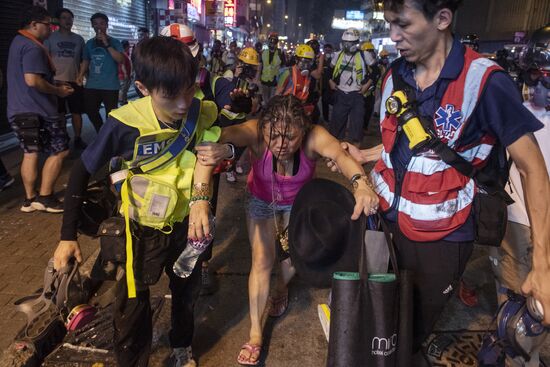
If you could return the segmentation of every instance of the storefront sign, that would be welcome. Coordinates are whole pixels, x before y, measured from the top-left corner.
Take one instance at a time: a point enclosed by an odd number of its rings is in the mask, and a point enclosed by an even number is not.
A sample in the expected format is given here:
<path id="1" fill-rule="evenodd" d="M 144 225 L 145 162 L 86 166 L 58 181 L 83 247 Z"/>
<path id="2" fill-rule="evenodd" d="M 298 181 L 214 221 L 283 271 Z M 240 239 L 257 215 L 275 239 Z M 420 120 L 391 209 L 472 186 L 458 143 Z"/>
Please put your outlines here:
<path id="1" fill-rule="evenodd" d="M 357 10 L 348 10 L 347 9 L 345 18 L 348 20 L 363 20 L 364 18 L 364 12 Z"/>
<path id="2" fill-rule="evenodd" d="M 237 0 L 225 0 L 224 7 L 224 25 L 230 27 L 234 27 L 236 22 L 236 6 Z"/>
<path id="3" fill-rule="evenodd" d="M 364 25 L 364 21 L 360 20 L 349 20 L 342 18 L 338 18 L 334 17 L 332 21 L 332 25 L 331 25 L 333 29 L 341 29 L 356 28 L 360 30 L 364 29 L 365 23 Z"/>

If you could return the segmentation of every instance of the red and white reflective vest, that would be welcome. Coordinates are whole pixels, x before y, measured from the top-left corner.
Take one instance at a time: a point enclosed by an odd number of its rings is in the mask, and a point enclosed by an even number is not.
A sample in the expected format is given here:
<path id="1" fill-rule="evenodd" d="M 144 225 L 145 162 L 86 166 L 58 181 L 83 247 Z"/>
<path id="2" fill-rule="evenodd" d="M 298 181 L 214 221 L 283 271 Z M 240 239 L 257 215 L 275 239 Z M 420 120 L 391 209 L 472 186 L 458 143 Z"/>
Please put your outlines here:
<path id="1" fill-rule="evenodd" d="M 289 75 L 285 83 L 286 84 L 282 92 L 283 95 L 291 94 L 295 96 L 299 99 L 304 103 L 307 99 L 309 95 L 309 91 L 310 79 L 309 75 L 303 76 L 297 66 L 293 66 L 290 71 Z"/>
<path id="2" fill-rule="evenodd" d="M 370 174 L 380 200 L 381 211 L 387 211 L 393 204 L 397 212 L 397 220 L 400 230 L 410 240 L 424 242 L 440 240 L 462 226 L 470 215 L 473 199 L 478 190 L 474 180 L 463 175 L 440 159 L 438 155 L 430 151 L 414 154 L 407 165 L 402 181 L 400 192 L 396 193 L 396 177 L 390 158 L 390 154 L 396 141 L 398 126 L 396 117 L 385 113 L 385 102 L 393 91 L 393 82 L 390 70 L 385 79 L 382 90 L 381 125 L 383 153 Z M 464 66 L 458 78 L 450 83 L 433 118 L 434 128 L 439 138 L 477 168 L 484 165 L 496 141 L 494 137 L 485 134 L 477 143 L 458 147 L 456 143 L 469 121 L 490 74 L 501 69 L 497 64 L 466 47 Z"/>

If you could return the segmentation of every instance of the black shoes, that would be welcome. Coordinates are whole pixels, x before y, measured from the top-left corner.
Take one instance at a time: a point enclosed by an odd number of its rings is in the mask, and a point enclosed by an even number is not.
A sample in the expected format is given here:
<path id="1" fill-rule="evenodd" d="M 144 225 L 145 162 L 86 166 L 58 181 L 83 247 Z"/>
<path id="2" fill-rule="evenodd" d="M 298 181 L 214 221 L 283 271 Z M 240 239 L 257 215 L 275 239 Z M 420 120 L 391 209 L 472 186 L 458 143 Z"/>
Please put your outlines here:
<path id="1" fill-rule="evenodd" d="M 44 211 L 50 213 L 63 213 L 63 203 L 58 200 L 53 194 L 45 196 L 38 196 L 31 202 L 30 206 L 35 210 Z M 21 211 L 25 211 L 22 206 Z M 28 199 L 25 202 L 26 205 L 26 202 Z"/>

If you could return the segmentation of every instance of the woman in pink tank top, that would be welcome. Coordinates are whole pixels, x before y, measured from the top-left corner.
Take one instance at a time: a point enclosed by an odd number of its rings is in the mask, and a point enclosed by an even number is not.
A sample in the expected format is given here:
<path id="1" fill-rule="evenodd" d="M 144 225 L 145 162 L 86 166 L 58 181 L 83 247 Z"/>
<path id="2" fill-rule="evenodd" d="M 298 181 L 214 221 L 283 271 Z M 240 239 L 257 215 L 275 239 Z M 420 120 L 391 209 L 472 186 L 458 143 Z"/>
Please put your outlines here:
<path id="1" fill-rule="evenodd" d="M 259 362 L 262 343 L 261 318 L 267 303 L 270 290 L 270 274 L 278 254 L 282 258 L 273 296 L 269 298 L 269 315 L 275 317 L 280 316 L 286 311 L 288 304 L 288 283 L 294 274 L 294 270 L 288 257 L 288 242 L 286 233 L 291 207 L 298 192 L 303 185 L 313 178 L 316 160 L 323 157 L 334 160 L 348 179 L 360 176 L 354 194 L 356 202 L 352 219 L 357 219 L 362 212 L 368 213 L 378 207 L 378 199 L 361 165 L 351 158 L 342 147 L 339 141 L 320 125 L 312 126 L 304 111 L 300 100 L 291 95 L 273 97 L 258 120 L 250 120 L 244 123 L 222 129 L 221 143 L 230 142 L 236 146 L 250 148 L 252 167 L 247 183 L 247 227 L 252 250 L 252 264 L 249 279 L 249 299 L 251 326 L 249 340 L 241 348 L 237 361 L 243 365 L 255 365 Z M 198 158 L 202 161 L 208 161 L 207 152 L 198 152 Z"/>

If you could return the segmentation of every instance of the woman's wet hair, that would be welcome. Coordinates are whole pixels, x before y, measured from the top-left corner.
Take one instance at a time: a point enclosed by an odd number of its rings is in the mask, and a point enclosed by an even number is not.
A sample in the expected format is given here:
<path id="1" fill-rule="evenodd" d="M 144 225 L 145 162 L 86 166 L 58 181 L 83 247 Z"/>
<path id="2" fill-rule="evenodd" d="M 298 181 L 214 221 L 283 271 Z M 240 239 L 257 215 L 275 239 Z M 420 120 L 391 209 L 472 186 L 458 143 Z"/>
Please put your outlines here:
<path id="1" fill-rule="evenodd" d="M 177 40 L 170 37 L 157 36 L 141 41 L 134 50 L 134 68 L 136 76 L 136 81 L 140 81 L 149 91 L 158 90 L 163 92 L 169 98 L 177 96 L 178 94 L 194 85 L 196 76 L 198 71 L 198 65 L 187 45 Z"/>
<path id="2" fill-rule="evenodd" d="M 279 95 L 275 96 L 268 102 L 267 106 L 262 112 L 259 119 L 258 126 L 259 133 L 258 136 L 261 142 L 263 138 L 263 132 L 266 125 L 270 124 L 270 136 L 269 141 L 271 141 L 272 132 L 275 126 L 282 126 L 283 132 L 285 135 L 291 126 L 299 130 L 305 134 L 311 129 L 311 122 L 309 118 L 306 114 L 301 101 L 293 95 L 289 94 L 290 95 Z"/>

